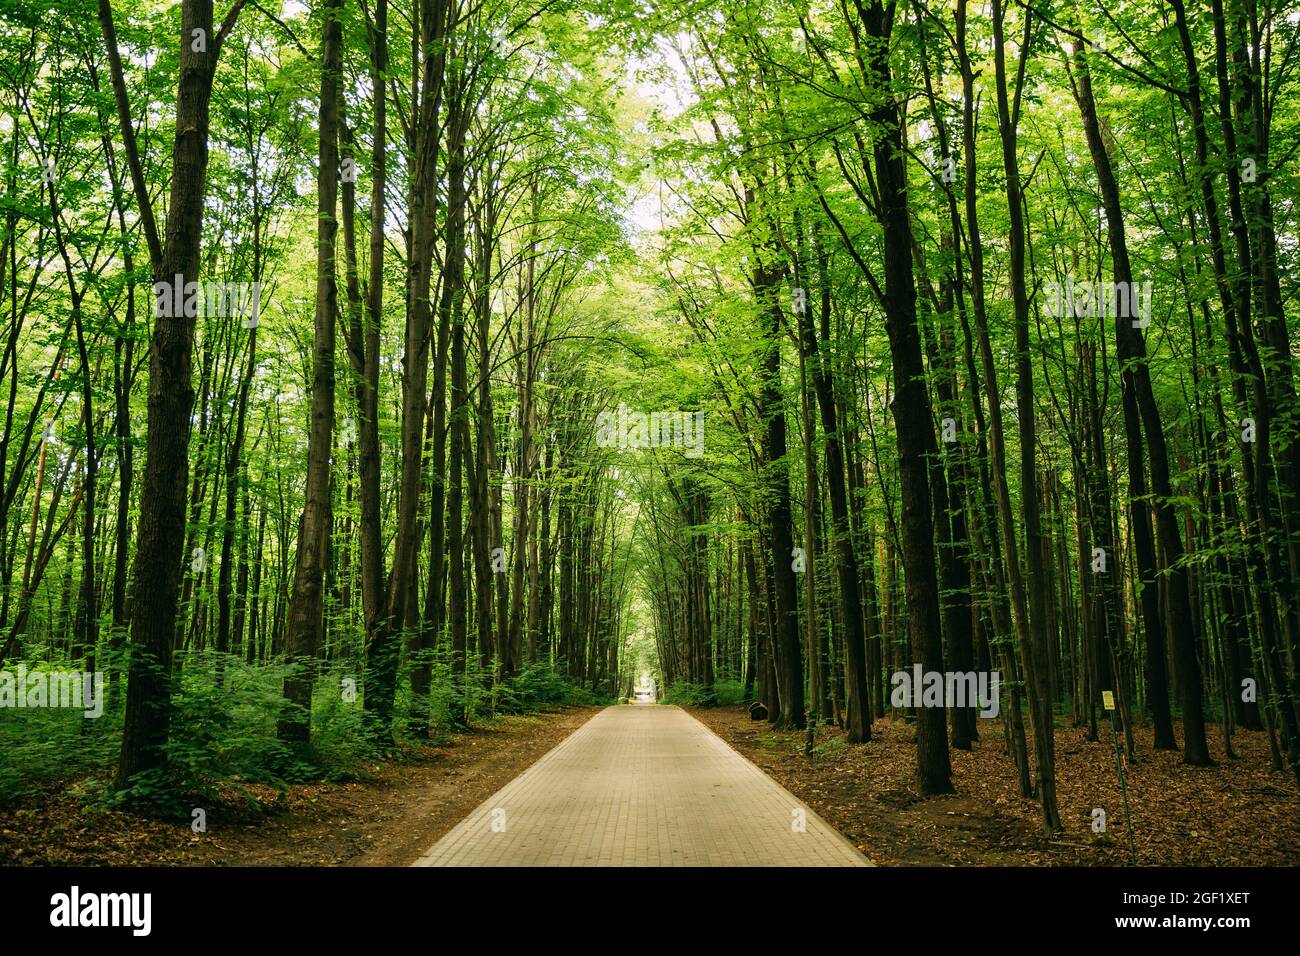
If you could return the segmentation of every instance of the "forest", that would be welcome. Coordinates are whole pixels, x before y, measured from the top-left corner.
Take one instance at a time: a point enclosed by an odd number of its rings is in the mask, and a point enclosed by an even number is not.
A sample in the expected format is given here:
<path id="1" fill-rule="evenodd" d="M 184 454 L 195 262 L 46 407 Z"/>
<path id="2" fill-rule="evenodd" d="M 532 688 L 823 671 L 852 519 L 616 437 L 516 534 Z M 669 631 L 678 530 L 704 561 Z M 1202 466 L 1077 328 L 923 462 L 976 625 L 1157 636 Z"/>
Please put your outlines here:
<path id="1" fill-rule="evenodd" d="M 1095 837 L 1088 784 L 1160 788 L 1145 809 L 1238 800 L 1294 864 L 1300 845 L 1300 415 L 1295 383 L 1300 277 L 1300 4 L 1289 0 L 271 0 L 0 0 L 0 825 L 0 862 L 40 860 L 18 818 L 58 804 L 190 825 L 192 809 L 358 778 L 516 718 L 656 698 L 780 752 L 792 791 L 815 760 L 853 760 L 864 778 L 887 771 L 909 801 L 1005 793 L 1036 840 Z M 1126 792 L 1110 813 L 1114 863 L 1134 855 Z"/>

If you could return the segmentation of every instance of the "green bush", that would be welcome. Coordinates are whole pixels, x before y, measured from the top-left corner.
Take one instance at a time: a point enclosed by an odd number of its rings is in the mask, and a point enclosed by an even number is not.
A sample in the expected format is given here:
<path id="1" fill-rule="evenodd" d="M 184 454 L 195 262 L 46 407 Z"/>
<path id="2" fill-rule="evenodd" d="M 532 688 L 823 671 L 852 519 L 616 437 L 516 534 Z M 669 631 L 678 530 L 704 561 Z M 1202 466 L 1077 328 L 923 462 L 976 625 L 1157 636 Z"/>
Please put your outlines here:
<path id="1" fill-rule="evenodd" d="M 341 692 L 343 679 L 352 679 L 351 672 L 331 671 L 316 682 L 313 695 L 311 739 L 307 772 L 309 776 L 321 776 L 328 780 L 353 779 L 365 775 L 364 764 L 383 758 L 382 750 L 367 732 L 365 715 L 360 696 L 353 700 L 346 699 Z"/>
<path id="2" fill-rule="evenodd" d="M 732 706 L 746 703 L 743 682 L 738 680 L 716 681 L 714 687 L 718 706 Z"/>
<path id="3" fill-rule="evenodd" d="M 288 779 L 300 779 L 310 774 L 310 766 L 302 762 L 277 738 L 277 724 L 286 706 L 282 693 L 283 679 L 289 669 L 282 665 L 253 668 L 234 656 L 202 653 L 188 655 L 173 684 L 172 707 L 169 737 L 164 749 L 168 761 L 165 769 L 136 775 L 125 791 L 111 795 L 110 802 L 148 804 L 167 815 L 184 816 L 189 799 L 216 800 L 218 783 L 267 783 L 282 788 Z"/>
<path id="4" fill-rule="evenodd" d="M 166 815 L 186 816 L 195 799 L 214 801 L 230 795 L 231 785 L 265 784 L 279 789 L 309 779 L 339 780 L 358 777 L 387 751 L 368 734 L 359 678 L 362 667 L 342 660 L 320 670 L 314 679 L 310 746 L 300 749 L 285 744 L 278 738 L 278 726 L 290 706 L 283 696 L 284 679 L 299 665 L 246 663 L 240 656 L 204 651 L 183 655 L 174 677 L 166 769 L 138 775 L 123 793 L 108 790 L 120 748 L 124 686 L 118 688 L 115 703 L 99 719 L 87 720 L 78 709 L 0 709 L 0 805 L 53 786 L 75 783 L 78 793 L 115 805 L 127 802 L 149 805 Z M 430 651 L 431 687 L 425 703 L 433 729 L 450 730 L 450 714 L 458 699 L 473 720 L 502 713 L 523 713 L 558 706 L 609 703 L 605 697 L 576 684 L 550 663 L 538 663 L 497 684 L 471 654 L 464 682 L 454 687 L 447 651 Z M 398 735 L 413 734 L 409 664 L 398 685 L 393 724 Z M 66 668 L 72 665 L 26 662 L 29 671 L 46 666 Z"/>
<path id="5" fill-rule="evenodd" d="M 666 689 L 661 699 L 660 703 L 682 706 L 710 706 L 718 702 L 716 690 L 717 685 L 709 685 L 686 682 L 676 682 Z"/>
<path id="6" fill-rule="evenodd" d="M 546 661 L 528 666 L 515 676 L 501 683 L 497 688 L 499 709 L 504 712 L 521 713 L 544 708 L 565 705 L 592 705 L 609 702 L 608 698 L 578 685 Z"/>
<path id="7" fill-rule="evenodd" d="M 1 708 L 0 713 L 0 805 L 9 804 L 51 785 L 103 772 L 111 766 L 120 746 L 120 728 L 109 714 L 94 720 L 87 720 L 81 711 L 66 709 L 19 709 Z"/>
<path id="8" fill-rule="evenodd" d="M 182 808 L 174 802 L 181 796 L 214 800 L 219 783 L 261 783 L 282 789 L 290 783 L 319 778 L 335 780 L 360 775 L 363 763 L 379 754 L 364 732 L 361 701 L 343 699 L 341 673 L 330 670 L 318 675 L 313 687 L 311 744 L 300 752 L 278 739 L 278 724 L 291 705 L 283 698 L 283 680 L 297 665 L 248 665 L 235 656 L 204 653 L 190 655 L 173 689 L 171 729 L 165 751 L 168 760 L 166 772 L 140 775 L 117 800 L 127 799 L 154 805 L 165 812 Z M 222 677 L 217 678 L 219 659 Z"/>
<path id="9" fill-rule="evenodd" d="M 708 685 L 685 682 L 676 682 L 667 688 L 662 697 L 661 703 L 685 706 L 738 705 L 745 702 L 743 682 L 734 680 L 714 681 L 711 690 Z"/>

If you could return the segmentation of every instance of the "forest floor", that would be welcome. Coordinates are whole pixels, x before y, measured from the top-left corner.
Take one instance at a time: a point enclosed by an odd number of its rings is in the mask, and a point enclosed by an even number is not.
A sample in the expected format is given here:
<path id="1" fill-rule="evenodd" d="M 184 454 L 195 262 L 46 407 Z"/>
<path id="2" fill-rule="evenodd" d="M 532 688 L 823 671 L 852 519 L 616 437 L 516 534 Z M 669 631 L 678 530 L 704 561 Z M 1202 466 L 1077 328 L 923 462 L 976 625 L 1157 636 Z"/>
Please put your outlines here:
<path id="1" fill-rule="evenodd" d="M 970 752 L 950 750 L 956 794 L 923 799 L 917 795 L 912 779 L 915 762 L 914 726 L 876 720 L 869 745 L 848 745 L 841 730 L 819 727 L 813 758 L 803 757 L 804 731 L 776 732 L 764 721 L 751 721 L 742 707 L 723 707 L 689 712 L 842 832 L 877 865 L 1126 865 L 1130 859 L 1109 727 L 1099 726 L 1100 741 L 1088 743 L 1085 729 L 1057 726 L 1056 741 L 1058 804 L 1065 831 L 1051 838 L 1041 831 L 1038 801 L 1020 798 L 1013 759 L 1003 752 L 1000 722 L 980 720 L 981 739 Z M 1300 864 L 1300 795 L 1289 775 L 1272 769 L 1266 734 L 1239 730 L 1232 741 L 1237 760 L 1224 760 L 1218 727 L 1207 727 L 1216 767 L 1185 768 L 1178 752 L 1153 752 L 1150 728 L 1135 728 L 1137 763 L 1125 769 L 1138 864 L 1211 866 Z M 1092 832 L 1093 808 L 1106 810 L 1106 833 Z"/>
<path id="2" fill-rule="evenodd" d="M 0 809 L 0 865 L 316 865 L 404 866 L 411 863 L 472 810 L 586 722 L 600 707 L 566 707 L 488 722 L 434 744 L 407 749 L 399 759 L 368 765 L 365 779 L 337 783 L 319 782 L 290 786 L 281 799 L 271 787 L 248 787 L 264 809 L 257 813 L 236 809 L 247 800 L 207 810 L 207 832 L 194 834 L 188 822 L 171 823 L 119 811 L 86 811 L 84 802 L 63 789 L 36 795 L 17 807 Z"/>

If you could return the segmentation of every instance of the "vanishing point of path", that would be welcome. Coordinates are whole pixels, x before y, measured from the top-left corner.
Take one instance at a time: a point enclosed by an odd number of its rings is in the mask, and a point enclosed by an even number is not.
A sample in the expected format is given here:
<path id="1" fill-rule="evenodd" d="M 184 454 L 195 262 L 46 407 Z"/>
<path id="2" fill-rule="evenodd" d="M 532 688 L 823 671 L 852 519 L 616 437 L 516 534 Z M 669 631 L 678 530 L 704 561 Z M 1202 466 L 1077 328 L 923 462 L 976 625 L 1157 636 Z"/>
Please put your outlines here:
<path id="1" fill-rule="evenodd" d="M 679 707 L 643 704 L 610 707 L 597 715 L 479 807 L 414 863 L 419 866 L 870 866 L 855 847 L 796 798 Z"/>

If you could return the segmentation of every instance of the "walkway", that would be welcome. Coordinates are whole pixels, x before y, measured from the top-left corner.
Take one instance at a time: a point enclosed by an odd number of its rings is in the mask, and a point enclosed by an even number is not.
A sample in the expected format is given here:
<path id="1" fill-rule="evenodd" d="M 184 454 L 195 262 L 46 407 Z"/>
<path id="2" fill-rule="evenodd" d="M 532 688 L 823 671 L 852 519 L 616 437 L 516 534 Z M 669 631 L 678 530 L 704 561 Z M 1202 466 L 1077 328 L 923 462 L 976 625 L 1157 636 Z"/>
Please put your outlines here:
<path id="1" fill-rule="evenodd" d="M 457 825 L 414 864 L 422 866 L 870 866 L 854 846 L 798 800 L 679 707 L 635 703 L 603 710 Z"/>

